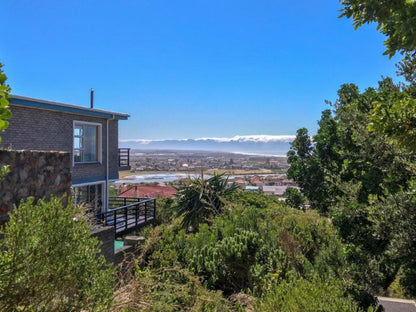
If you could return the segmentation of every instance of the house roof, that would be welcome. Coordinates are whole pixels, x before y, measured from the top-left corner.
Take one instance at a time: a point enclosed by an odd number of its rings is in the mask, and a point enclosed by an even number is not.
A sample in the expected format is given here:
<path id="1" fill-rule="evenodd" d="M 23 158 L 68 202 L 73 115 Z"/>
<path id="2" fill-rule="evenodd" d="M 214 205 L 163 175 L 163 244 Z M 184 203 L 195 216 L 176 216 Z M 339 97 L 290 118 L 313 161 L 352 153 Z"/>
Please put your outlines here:
<path id="1" fill-rule="evenodd" d="M 177 191 L 176 189 L 170 186 L 162 186 L 158 185 L 154 186 L 144 185 L 135 185 L 122 192 L 117 196 L 122 197 L 148 197 L 152 198 L 163 197 L 173 197 L 176 195 Z"/>
<path id="2" fill-rule="evenodd" d="M 263 192 L 266 193 L 273 193 L 275 195 L 279 195 L 279 196 L 283 195 L 286 189 L 292 186 L 266 186 L 266 185 L 262 187 Z"/>
<path id="3" fill-rule="evenodd" d="M 38 99 L 20 96 L 12 95 L 10 102 L 11 105 L 15 105 L 48 110 L 64 112 L 73 114 L 90 116 L 108 119 L 127 120 L 130 116 L 127 114 L 115 112 L 101 110 L 93 108 L 84 107 L 61 103 Z"/>

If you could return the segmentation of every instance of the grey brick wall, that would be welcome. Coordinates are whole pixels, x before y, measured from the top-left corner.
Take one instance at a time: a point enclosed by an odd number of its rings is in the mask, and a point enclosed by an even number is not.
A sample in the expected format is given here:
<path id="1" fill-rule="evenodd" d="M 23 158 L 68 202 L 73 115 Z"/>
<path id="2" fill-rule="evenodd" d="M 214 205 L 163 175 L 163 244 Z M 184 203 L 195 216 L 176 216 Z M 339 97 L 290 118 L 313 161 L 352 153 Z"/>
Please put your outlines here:
<path id="1" fill-rule="evenodd" d="M 91 236 L 93 237 L 97 237 L 98 240 L 101 241 L 102 245 L 101 246 L 101 250 L 100 254 L 104 256 L 104 257 L 108 263 L 114 263 L 114 247 L 115 235 L 115 231 L 114 227 L 106 226 L 105 227 L 101 227 L 93 231 L 92 230 Z"/>
<path id="2" fill-rule="evenodd" d="M 14 150 L 40 150 L 61 151 L 70 152 L 72 161 L 73 135 L 73 120 L 82 121 L 93 122 L 102 124 L 102 164 L 81 164 L 71 165 L 71 171 L 73 179 L 93 177 L 101 177 L 105 176 L 106 151 L 106 119 L 73 114 L 26 107 L 12 104 L 10 105 L 13 116 L 9 121 L 10 125 L 4 132 L 0 134 L 2 138 L 1 148 L 10 148 Z M 118 120 L 109 120 L 109 175 L 116 175 L 118 171 Z"/>

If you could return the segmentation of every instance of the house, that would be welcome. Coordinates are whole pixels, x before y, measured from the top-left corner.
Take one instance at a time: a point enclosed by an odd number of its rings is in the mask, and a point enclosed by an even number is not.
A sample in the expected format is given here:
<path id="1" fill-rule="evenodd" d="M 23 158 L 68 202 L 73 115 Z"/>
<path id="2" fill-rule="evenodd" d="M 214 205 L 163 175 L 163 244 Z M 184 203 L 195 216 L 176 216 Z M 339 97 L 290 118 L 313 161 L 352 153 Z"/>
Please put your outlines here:
<path id="1" fill-rule="evenodd" d="M 9 121 L 9 127 L 1 135 L 2 139 L 1 147 L 16 150 L 49 151 L 58 151 L 69 152 L 71 156 L 71 166 L 70 170 L 72 179 L 73 194 L 77 203 L 85 202 L 89 203 L 96 214 L 107 211 L 109 203 L 109 182 L 118 179 L 118 173 L 121 163 L 121 159 L 129 160 L 129 150 L 123 150 L 122 157 L 120 157 L 118 145 L 118 121 L 127 120 L 129 115 L 121 113 L 106 111 L 88 107 L 77 106 L 37 99 L 13 95 L 10 101 L 10 108 L 13 116 Z M 129 167 L 128 162 L 125 167 Z"/>
<path id="2" fill-rule="evenodd" d="M 259 186 L 245 186 L 245 191 L 252 192 L 258 192 L 259 190 Z"/>
<path id="3" fill-rule="evenodd" d="M 150 198 L 165 197 L 169 197 L 174 198 L 178 190 L 170 186 L 158 185 L 135 185 L 131 187 L 126 189 L 125 189 L 120 192 L 119 197 L 145 197 Z"/>
<path id="4" fill-rule="evenodd" d="M 253 185 L 260 186 L 264 184 L 263 180 L 259 177 L 257 176 L 255 176 L 250 179 L 250 183 Z"/>
<path id="5" fill-rule="evenodd" d="M 288 187 L 289 186 L 275 186 L 277 185 L 271 186 L 267 186 L 265 184 L 262 188 L 263 193 L 265 194 L 279 196 L 283 196 L 284 193 Z"/>

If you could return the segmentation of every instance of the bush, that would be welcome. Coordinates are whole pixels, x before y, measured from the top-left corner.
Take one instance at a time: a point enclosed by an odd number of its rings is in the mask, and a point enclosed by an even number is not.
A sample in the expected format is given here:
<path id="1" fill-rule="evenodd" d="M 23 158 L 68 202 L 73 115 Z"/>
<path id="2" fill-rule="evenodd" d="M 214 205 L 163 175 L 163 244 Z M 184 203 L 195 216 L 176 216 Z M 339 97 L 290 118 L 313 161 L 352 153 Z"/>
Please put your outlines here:
<path id="1" fill-rule="evenodd" d="M 94 311 L 107 310 L 110 303 L 113 290 L 113 270 L 107 266 L 103 257 L 98 257 L 99 243 L 97 239 L 90 236 L 91 232 L 86 222 L 81 215 L 81 211 L 71 203 L 64 207 L 58 198 L 54 198 L 47 202 L 40 199 L 36 205 L 34 199 L 30 198 L 26 202 L 22 201 L 19 207 L 10 216 L 10 220 L 4 231 L 5 238 L 0 241 L 0 311 L 78 311 L 83 310 Z"/>
<path id="2" fill-rule="evenodd" d="M 299 279 L 294 278 L 272 286 L 270 290 L 257 302 L 257 311 L 265 311 L 282 312 L 291 311 L 314 312 L 331 312 L 335 311 L 340 312 L 353 312 L 362 311 L 352 299 L 344 296 L 345 291 L 342 285 L 339 281 L 327 281 L 317 278 L 311 280 Z M 371 307 L 368 311 L 373 311 Z"/>
<path id="3" fill-rule="evenodd" d="M 142 271 L 140 269 L 136 270 L 137 278 L 118 290 L 116 294 L 116 301 L 114 311 L 132 312 L 141 311 L 139 312 L 162 311 L 168 312 L 179 311 L 224 312 L 230 311 L 234 311 L 233 305 L 223 297 L 220 291 L 210 291 L 203 287 L 200 282 L 198 277 L 186 270 L 175 267 L 166 267 L 155 270 L 148 268 Z"/>

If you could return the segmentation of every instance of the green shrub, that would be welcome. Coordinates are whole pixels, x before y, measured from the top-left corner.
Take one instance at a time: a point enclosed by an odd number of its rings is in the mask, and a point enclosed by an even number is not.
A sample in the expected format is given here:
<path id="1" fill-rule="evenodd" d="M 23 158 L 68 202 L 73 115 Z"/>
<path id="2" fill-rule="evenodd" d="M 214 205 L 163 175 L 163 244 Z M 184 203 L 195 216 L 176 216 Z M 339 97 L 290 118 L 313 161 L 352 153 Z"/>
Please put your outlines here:
<path id="1" fill-rule="evenodd" d="M 11 215 L 4 232 L 5 238 L 0 241 L 0 311 L 78 311 L 82 310 L 97 311 L 108 309 L 113 291 L 113 270 L 108 267 L 103 257 L 98 257 L 99 243 L 97 239 L 90 236 L 91 232 L 86 222 L 81 215 L 81 211 L 71 203 L 64 207 L 59 199 L 54 198 L 49 201 L 39 200 L 36 205 L 31 197 L 26 202 L 22 201 L 19 207 Z"/>
<path id="2" fill-rule="evenodd" d="M 134 312 L 138 311 L 143 312 L 159 311 L 170 312 L 178 311 L 223 312 L 234 311 L 233 305 L 223 297 L 220 291 L 211 291 L 202 286 L 198 277 L 186 270 L 176 267 L 164 267 L 166 268 L 154 269 L 148 268 L 142 271 L 136 269 L 137 278 L 118 290 L 116 294 L 116 308 L 112 311 Z"/>
<path id="3" fill-rule="evenodd" d="M 340 281 L 333 280 L 325 281 L 319 278 L 315 278 L 311 280 L 300 279 L 293 278 L 274 285 L 259 299 L 256 308 L 257 311 L 268 312 L 294 312 L 298 311 L 307 312 L 331 312 L 335 311 L 340 312 L 353 312 L 362 311 L 352 299 L 344 296 L 345 290 Z"/>

